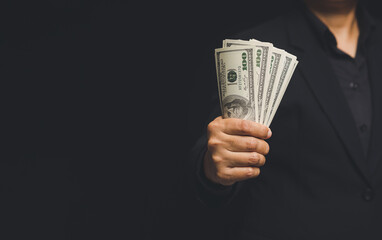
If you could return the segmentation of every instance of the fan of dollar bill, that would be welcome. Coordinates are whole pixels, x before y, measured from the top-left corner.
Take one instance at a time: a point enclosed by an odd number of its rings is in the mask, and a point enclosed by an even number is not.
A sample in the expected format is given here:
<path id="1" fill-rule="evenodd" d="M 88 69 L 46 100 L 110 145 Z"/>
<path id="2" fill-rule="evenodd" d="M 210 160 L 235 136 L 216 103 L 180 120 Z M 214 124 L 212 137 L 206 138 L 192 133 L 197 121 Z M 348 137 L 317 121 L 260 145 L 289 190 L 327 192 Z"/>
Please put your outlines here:
<path id="1" fill-rule="evenodd" d="M 284 50 L 274 47 L 272 43 L 262 42 L 254 39 L 246 40 L 239 40 L 227 39 L 223 41 L 223 47 L 215 50 L 215 58 L 220 104 L 222 112 L 223 118 L 237 118 L 251 120 L 265 125 L 269 127 L 277 110 L 298 62 L 296 56 L 289 53 Z"/>

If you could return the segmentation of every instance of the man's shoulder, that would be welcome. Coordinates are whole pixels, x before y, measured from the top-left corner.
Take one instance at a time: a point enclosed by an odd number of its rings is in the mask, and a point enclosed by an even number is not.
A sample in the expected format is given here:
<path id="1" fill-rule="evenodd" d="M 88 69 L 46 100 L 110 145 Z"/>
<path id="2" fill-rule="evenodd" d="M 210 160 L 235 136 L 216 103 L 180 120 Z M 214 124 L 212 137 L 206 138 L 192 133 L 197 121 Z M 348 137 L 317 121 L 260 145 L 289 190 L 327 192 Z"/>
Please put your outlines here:
<path id="1" fill-rule="evenodd" d="M 288 30 L 287 23 L 290 17 L 290 14 L 284 14 L 273 19 L 262 23 L 255 26 L 251 28 L 246 29 L 236 34 L 234 38 L 247 40 L 253 38 L 257 40 L 267 42 L 271 42 L 277 47 L 281 47 L 286 44 L 288 36 Z"/>

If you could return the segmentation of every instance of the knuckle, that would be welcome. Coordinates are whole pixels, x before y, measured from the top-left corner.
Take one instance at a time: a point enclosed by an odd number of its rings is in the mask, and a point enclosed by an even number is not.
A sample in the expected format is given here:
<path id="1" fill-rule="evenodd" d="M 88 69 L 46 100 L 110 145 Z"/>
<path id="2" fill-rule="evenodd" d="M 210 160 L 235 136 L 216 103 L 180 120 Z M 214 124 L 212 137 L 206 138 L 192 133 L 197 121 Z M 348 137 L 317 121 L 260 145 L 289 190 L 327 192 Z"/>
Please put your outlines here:
<path id="1" fill-rule="evenodd" d="M 216 178 L 220 180 L 222 180 L 224 176 L 223 176 L 222 172 L 218 169 L 216 172 Z"/>
<path id="2" fill-rule="evenodd" d="M 254 152 L 252 153 L 251 153 L 248 159 L 249 163 L 249 165 L 256 165 L 260 163 L 260 157 L 258 153 Z"/>
<path id="3" fill-rule="evenodd" d="M 262 154 L 265 155 L 267 154 L 269 150 L 269 146 L 267 142 L 263 140 L 259 140 L 258 146 L 256 150 L 257 151 Z"/>
<path id="4" fill-rule="evenodd" d="M 209 148 L 215 148 L 220 145 L 220 141 L 215 138 L 211 137 L 208 139 L 208 143 L 207 143 Z"/>
<path id="5" fill-rule="evenodd" d="M 246 150 L 249 151 L 253 151 L 257 149 L 258 141 L 257 139 L 253 138 L 249 138 L 246 142 Z"/>
<path id="6" fill-rule="evenodd" d="M 264 125 L 261 125 L 260 131 L 263 138 L 266 138 L 268 136 L 268 132 L 269 130 L 267 129 L 269 128 Z"/>
<path id="7" fill-rule="evenodd" d="M 227 138 L 226 142 L 228 147 L 231 151 L 237 148 L 236 146 L 239 145 L 239 141 L 237 139 L 233 138 Z"/>
<path id="8" fill-rule="evenodd" d="M 210 132 L 216 131 L 216 130 L 221 128 L 222 127 L 223 119 L 220 117 L 217 118 L 210 122 L 207 126 L 207 130 Z"/>
<path id="9" fill-rule="evenodd" d="M 232 177 L 229 172 L 223 169 L 219 169 L 221 170 L 218 170 L 216 174 L 219 179 L 221 180 L 230 181 Z"/>
<path id="10" fill-rule="evenodd" d="M 266 127 L 266 126 L 262 124 L 256 123 L 256 126 L 255 131 L 256 137 L 262 138 L 263 139 L 267 138 L 268 132 L 268 127 Z"/>
<path id="11" fill-rule="evenodd" d="M 211 132 L 216 131 L 214 130 L 218 128 L 218 124 L 216 120 L 211 122 L 210 122 L 207 127 L 208 132 Z"/>
<path id="12" fill-rule="evenodd" d="M 211 156 L 212 159 L 215 164 L 216 165 L 217 165 L 223 162 L 224 161 L 222 157 L 218 154 L 217 153 L 213 153 Z"/>
<path id="13" fill-rule="evenodd" d="M 244 133 L 246 133 L 250 132 L 251 126 L 250 127 L 250 122 L 246 120 L 242 120 L 244 119 L 240 120 L 239 126 L 240 130 Z"/>
<path id="14" fill-rule="evenodd" d="M 258 177 L 260 174 L 260 168 L 253 168 L 253 175 L 254 177 Z"/>

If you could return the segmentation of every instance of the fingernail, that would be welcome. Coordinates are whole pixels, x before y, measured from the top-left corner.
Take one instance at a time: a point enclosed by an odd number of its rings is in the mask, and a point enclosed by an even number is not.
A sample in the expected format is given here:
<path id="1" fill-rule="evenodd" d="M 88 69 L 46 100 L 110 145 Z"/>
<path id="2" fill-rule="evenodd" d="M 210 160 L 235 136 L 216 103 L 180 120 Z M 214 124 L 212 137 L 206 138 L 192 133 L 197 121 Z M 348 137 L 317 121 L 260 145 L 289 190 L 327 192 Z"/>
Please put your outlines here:
<path id="1" fill-rule="evenodd" d="M 272 136 L 272 132 L 270 128 L 269 128 L 267 136 L 267 138 L 270 138 Z"/>

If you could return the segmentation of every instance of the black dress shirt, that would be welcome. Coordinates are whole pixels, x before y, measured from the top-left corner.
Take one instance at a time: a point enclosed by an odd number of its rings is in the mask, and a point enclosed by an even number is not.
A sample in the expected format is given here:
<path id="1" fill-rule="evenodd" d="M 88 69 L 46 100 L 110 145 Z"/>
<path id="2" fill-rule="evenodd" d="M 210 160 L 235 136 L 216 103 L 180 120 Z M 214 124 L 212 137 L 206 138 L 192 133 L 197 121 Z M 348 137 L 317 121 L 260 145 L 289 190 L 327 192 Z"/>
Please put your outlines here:
<path id="1" fill-rule="evenodd" d="M 312 12 L 307 9 L 306 13 L 308 20 L 316 34 L 327 56 L 335 74 L 340 84 L 341 88 L 351 110 L 362 144 L 365 155 L 367 155 L 368 148 L 371 132 L 372 106 L 370 84 L 366 59 L 367 42 L 375 26 L 374 22 L 370 15 L 359 5 L 356 13 L 358 24 L 360 31 L 355 59 L 346 53 L 337 48 L 337 43 L 336 39 L 327 26 L 316 17 Z"/>

